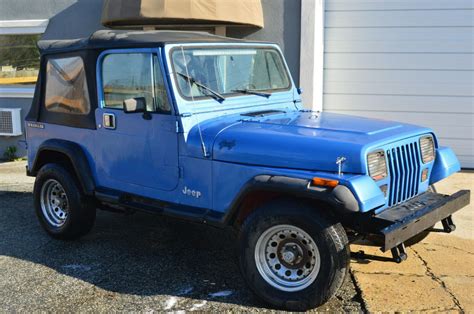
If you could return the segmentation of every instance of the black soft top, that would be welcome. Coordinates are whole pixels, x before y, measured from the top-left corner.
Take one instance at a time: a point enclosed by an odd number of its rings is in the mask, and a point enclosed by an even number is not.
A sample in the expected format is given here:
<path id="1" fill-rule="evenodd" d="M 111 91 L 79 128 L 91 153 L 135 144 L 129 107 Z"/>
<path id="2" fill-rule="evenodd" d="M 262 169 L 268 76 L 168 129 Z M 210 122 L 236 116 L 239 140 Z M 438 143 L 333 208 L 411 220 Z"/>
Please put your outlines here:
<path id="1" fill-rule="evenodd" d="M 259 43 L 213 35 L 203 32 L 167 31 L 161 31 L 105 30 L 99 30 L 94 33 L 88 38 L 68 40 L 42 40 L 37 43 L 40 50 L 41 54 L 75 51 L 79 50 L 92 49 L 127 48 L 138 47 L 161 47 L 169 43 Z"/>
<path id="2" fill-rule="evenodd" d="M 40 71 L 31 108 L 26 118 L 27 121 L 48 123 L 69 126 L 79 128 L 96 129 L 95 109 L 98 108 L 96 80 L 96 74 L 97 58 L 102 51 L 107 49 L 161 47 L 169 43 L 226 43 L 230 44 L 241 43 L 259 43 L 212 35 L 204 32 L 160 31 L 106 30 L 101 30 L 94 33 L 88 38 L 69 40 L 46 40 L 37 42 L 41 53 Z M 80 56 L 84 62 L 84 68 L 86 76 L 91 110 L 87 115 L 80 115 L 49 111 L 44 108 L 44 96 L 47 68 L 47 63 L 50 58 L 63 57 Z"/>

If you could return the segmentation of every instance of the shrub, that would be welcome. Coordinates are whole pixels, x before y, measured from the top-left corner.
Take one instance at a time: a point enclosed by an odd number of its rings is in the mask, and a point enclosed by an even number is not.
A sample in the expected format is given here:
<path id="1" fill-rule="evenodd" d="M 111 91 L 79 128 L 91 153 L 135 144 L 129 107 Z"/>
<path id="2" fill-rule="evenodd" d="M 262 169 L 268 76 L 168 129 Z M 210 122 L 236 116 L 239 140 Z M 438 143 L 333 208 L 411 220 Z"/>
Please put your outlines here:
<path id="1" fill-rule="evenodd" d="M 3 155 L 6 160 L 9 161 L 13 161 L 17 158 L 16 153 L 17 153 L 17 149 L 16 146 L 10 146 L 8 147 L 7 147 Z"/>

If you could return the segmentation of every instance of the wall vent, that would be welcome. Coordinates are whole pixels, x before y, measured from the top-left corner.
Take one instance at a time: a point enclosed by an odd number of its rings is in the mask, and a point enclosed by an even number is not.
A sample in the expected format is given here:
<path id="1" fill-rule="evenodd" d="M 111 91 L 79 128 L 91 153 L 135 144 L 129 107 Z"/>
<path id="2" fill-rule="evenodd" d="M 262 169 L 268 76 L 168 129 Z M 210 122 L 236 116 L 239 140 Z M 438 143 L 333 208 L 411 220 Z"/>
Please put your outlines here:
<path id="1" fill-rule="evenodd" d="M 21 108 L 0 108 L 0 136 L 18 136 L 22 134 L 21 121 Z"/>

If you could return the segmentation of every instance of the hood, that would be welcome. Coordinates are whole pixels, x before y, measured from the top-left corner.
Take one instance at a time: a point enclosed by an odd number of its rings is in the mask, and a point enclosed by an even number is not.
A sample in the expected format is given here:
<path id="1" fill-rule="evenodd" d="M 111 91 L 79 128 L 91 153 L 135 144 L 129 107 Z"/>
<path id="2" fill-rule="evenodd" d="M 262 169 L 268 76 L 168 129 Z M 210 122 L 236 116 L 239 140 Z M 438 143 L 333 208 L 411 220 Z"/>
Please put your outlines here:
<path id="1" fill-rule="evenodd" d="M 351 173 L 366 173 L 366 157 L 367 153 L 383 145 L 433 131 L 429 129 L 407 124 L 390 121 L 373 119 L 330 113 L 292 112 L 274 114 L 264 117 L 250 117 L 239 115 L 207 122 L 201 125 L 204 141 L 214 160 L 252 165 L 319 171 L 337 171 L 336 158 L 345 156 L 346 160 L 343 166 L 343 171 Z M 198 154 L 202 155 L 199 143 L 199 133 L 193 128 L 189 135 L 189 144 L 197 145 Z"/>

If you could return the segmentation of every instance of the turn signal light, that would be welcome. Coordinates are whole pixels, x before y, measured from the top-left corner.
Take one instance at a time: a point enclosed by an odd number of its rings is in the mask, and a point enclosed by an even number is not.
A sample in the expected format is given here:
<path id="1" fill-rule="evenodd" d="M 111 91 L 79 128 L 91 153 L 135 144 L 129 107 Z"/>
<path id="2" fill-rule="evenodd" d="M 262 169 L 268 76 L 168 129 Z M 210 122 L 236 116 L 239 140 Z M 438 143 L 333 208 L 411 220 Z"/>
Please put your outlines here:
<path id="1" fill-rule="evenodd" d="M 315 186 L 321 186 L 333 188 L 337 186 L 339 182 L 338 180 L 323 179 L 323 178 L 314 177 L 312 180 L 312 185 Z"/>
<path id="2" fill-rule="evenodd" d="M 428 178 L 428 173 L 429 169 L 427 168 L 426 168 L 422 171 L 421 180 L 422 182 L 426 181 Z"/>

